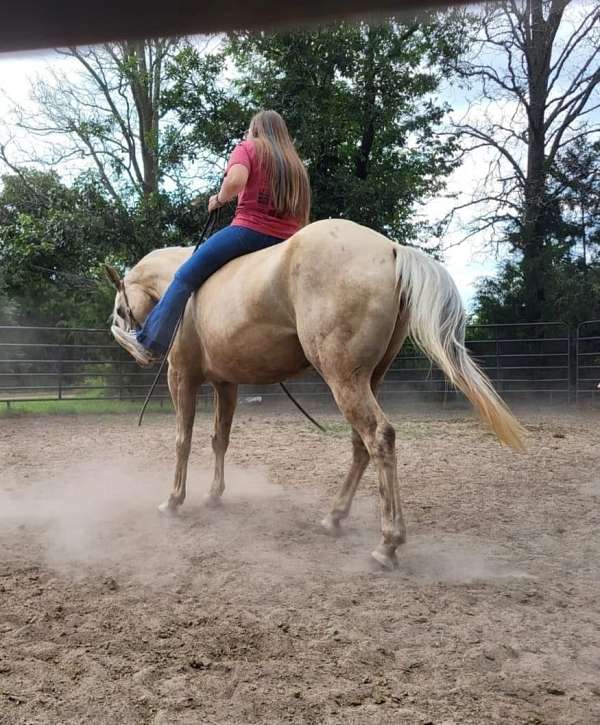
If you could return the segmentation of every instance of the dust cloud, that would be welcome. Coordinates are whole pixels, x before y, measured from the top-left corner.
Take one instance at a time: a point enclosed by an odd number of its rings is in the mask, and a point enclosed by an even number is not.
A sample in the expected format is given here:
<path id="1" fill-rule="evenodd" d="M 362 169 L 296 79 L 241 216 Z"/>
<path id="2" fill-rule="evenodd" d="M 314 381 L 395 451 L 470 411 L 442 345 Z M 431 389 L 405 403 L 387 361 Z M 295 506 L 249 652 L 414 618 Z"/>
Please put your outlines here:
<path id="1" fill-rule="evenodd" d="M 158 512 L 157 505 L 169 495 L 173 469 L 165 466 L 145 469 L 90 462 L 74 465 L 64 472 L 55 472 L 46 479 L 9 482 L 0 488 L 0 532 L 25 548 L 36 544 L 41 558 L 55 570 L 72 575 L 85 574 L 91 568 L 110 570 L 116 568 L 159 584 L 188 568 L 197 554 L 217 555 L 220 549 L 234 543 L 247 547 L 250 541 L 236 541 L 243 529 L 249 501 L 255 507 L 270 506 L 281 496 L 281 489 L 268 483 L 262 472 L 230 468 L 226 494 L 231 511 L 224 506 L 215 511 L 204 506 L 203 499 L 210 487 L 211 480 L 208 470 L 190 476 L 187 500 L 178 514 L 169 516 Z M 8 548 L 0 549 L 0 561 L 8 555 Z M 12 556 L 20 547 L 11 546 Z"/>
<path id="2" fill-rule="evenodd" d="M 398 576 L 423 584 L 437 581 L 455 583 L 526 575 L 512 569 L 506 560 L 474 539 L 438 533 L 409 532 L 409 542 L 399 550 L 400 569 L 392 574 L 381 572 L 368 555 L 380 539 L 378 503 L 374 497 L 359 495 L 341 536 L 332 539 L 317 524 L 331 503 L 326 496 L 270 484 L 265 471 L 228 466 L 223 505 L 215 509 L 207 508 L 203 501 L 211 485 L 210 470 L 190 471 L 187 501 L 175 516 L 160 514 L 156 506 L 168 496 L 173 471 L 169 466 L 137 467 L 94 462 L 75 464 L 42 480 L 4 481 L 0 489 L 0 536 L 9 538 L 12 545 L 0 548 L 0 562 L 10 563 L 10 557 L 31 555 L 33 546 L 37 556 L 55 571 L 73 577 L 86 576 L 92 571 L 113 577 L 118 575 L 152 587 L 172 586 L 183 577 L 193 577 L 199 566 L 205 571 L 222 558 L 236 560 L 240 576 L 252 575 L 274 582 L 293 577 L 311 578 L 361 575 Z"/>

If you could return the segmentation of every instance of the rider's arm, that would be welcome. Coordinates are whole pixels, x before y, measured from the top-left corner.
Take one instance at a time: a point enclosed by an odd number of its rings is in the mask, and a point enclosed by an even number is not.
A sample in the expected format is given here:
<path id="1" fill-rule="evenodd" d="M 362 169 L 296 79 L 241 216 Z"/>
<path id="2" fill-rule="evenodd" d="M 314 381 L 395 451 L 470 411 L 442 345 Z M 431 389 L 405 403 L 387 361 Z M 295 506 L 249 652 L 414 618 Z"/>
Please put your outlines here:
<path id="1" fill-rule="evenodd" d="M 221 187 L 218 193 L 218 199 L 220 204 L 224 204 L 235 198 L 244 188 L 248 180 L 249 172 L 248 168 L 241 164 L 234 164 L 229 169 Z"/>

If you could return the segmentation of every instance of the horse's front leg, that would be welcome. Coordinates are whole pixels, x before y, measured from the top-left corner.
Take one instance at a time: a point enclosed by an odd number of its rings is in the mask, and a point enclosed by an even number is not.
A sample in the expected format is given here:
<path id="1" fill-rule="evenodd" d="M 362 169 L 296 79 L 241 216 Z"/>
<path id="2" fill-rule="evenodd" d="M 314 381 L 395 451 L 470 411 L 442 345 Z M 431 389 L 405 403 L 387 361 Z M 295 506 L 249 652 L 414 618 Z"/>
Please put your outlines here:
<path id="1" fill-rule="evenodd" d="M 175 511 L 185 500 L 188 462 L 191 445 L 192 431 L 195 417 L 196 397 L 199 381 L 183 371 L 169 366 L 168 375 L 168 383 L 176 414 L 176 463 L 175 474 L 172 491 L 168 499 L 159 506 L 159 510 L 163 512 Z"/>
<path id="2" fill-rule="evenodd" d="M 212 445 L 215 456 L 215 464 L 214 477 L 209 495 L 206 500 L 207 505 L 212 506 L 218 505 L 225 487 L 224 472 L 224 462 L 225 454 L 229 444 L 230 432 L 237 401 L 237 385 L 229 383 L 214 383 L 215 401 L 214 434 L 212 438 Z"/>

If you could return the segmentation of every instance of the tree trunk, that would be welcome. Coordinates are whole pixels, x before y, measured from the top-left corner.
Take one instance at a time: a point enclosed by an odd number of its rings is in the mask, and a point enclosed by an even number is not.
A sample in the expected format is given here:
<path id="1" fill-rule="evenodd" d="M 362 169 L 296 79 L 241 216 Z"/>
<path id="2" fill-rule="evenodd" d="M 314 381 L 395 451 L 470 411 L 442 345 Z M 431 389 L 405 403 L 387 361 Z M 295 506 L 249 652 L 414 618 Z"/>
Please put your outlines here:
<path id="1" fill-rule="evenodd" d="M 142 191 L 145 197 L 158 191 L 159 180 L 158 169 L 158 148 L 159 120 L 158 97 L 155 97 L 154 88 L 156 71 L 153 66 L 160 65 L 162 59 L 160 58 L 161 48 L 152 43 L 141 43 L 129 43 L 127 49 L 127 61 L 133 66 L 130 71 L 130 80 L 132 93 L 138 114 L 140 148 L 143 168 Z M 157 53 L 157 57 L 153 58 L 152 53 L 153 49 Z M 144 53 L 149 45 L 149 57 Z"/>
<path id="2" fill-rule="evenodd" d="M 544 254 L 545 238 L 544 211 L 546 180 L 544 146 L 543 138 L 535 138 L 539 135 L 530 125 L 529 131 L 532 135 L 529 146 L 527 172 L 525 186 L 525 202 L 520 243 L 523 254 L 523 272 L 526 291 L 526 311 L 527 319 L 533 322 L 542 319 L 545 296 L 546 258 Z"/>
<path id="3" fill-rule="evenodd" d="M 364 94 L 361 125 L 362 127 L 360 145 L 357 151 L 355 162 L 355 172 L 357 177 L 362 180 L 366 180 L 368 175 L 370 158 L 375 136 L 376 96 L 377 92 L 375 81 L 375 54 L 376 32 L 373 28 L 369 27 L 368 32 L 368 39 L 364 64 Z"/>
<path id="4" fill-rule="evenodd" d="M 538 321 L 542 318 L 545 299 L 546 259 L 544 252 L 545 237 L 544 218 L 544 209 L 546 193 L 545 124 L 545 115 L 551 57 L 551 47 L 543 14 L 543 0 L 530 0 L 527 4 L 525 25 L 527 49 L 526 54 L 528 69 L 529 94 L 528 133 L 528 154 L 524 193 L 524 208 L 521 226 L 521 237 L 520 244 L 523 254 L 523 273 L 526 293 L 525 300 L 527 320 Z"/>

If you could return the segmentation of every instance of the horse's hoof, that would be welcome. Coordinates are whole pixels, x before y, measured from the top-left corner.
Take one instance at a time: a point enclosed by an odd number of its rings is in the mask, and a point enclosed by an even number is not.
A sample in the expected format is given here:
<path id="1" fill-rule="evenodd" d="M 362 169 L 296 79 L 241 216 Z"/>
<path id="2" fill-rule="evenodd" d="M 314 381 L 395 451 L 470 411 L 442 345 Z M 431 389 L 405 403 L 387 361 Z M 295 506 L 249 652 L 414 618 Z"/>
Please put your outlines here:
<path id="1" fill-rule="evenodd" d="M 390 553 L 381 547 L 377 547 L 371 554 L 374 560 L 382 567 L 389 571 L 395 570 L 398 566 L 398 560 L 395 553 Z"/>
<path id="2" fill-rule="evenodd" d="M 206 507 L 214 509 L 218 508 L 222 506 L 222 500 L 220 496 L 214 496 L 210 495 L 205 498 L 204 503 Z"/>
<path id="3" fill-rule="evenodd" d="M 338 536 L 341 534 L 342 530 L 338 520 L 334 518 L 331 514 L 328 514 L 322 519 L 321 524 L 322 528 L 329 534 L 333 536 Z"/>
<path id="4" fill-rule="evenodd" d="M 158 505 L 158 510 L 161 514 L 168 515 L 176 515 L 178 510 L 178 506 L 168 500 Z"/>

